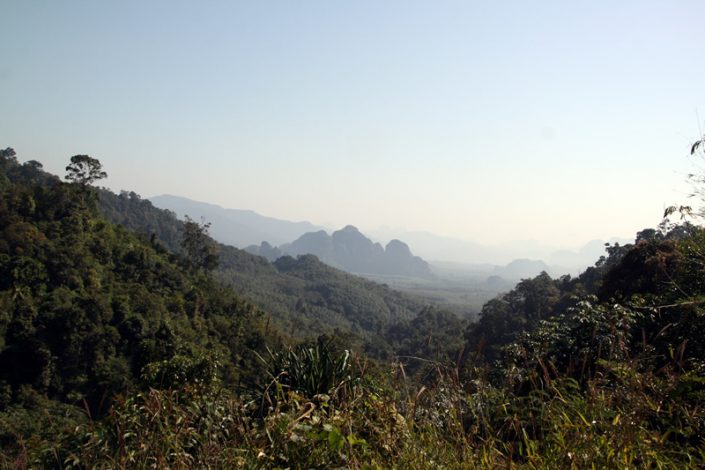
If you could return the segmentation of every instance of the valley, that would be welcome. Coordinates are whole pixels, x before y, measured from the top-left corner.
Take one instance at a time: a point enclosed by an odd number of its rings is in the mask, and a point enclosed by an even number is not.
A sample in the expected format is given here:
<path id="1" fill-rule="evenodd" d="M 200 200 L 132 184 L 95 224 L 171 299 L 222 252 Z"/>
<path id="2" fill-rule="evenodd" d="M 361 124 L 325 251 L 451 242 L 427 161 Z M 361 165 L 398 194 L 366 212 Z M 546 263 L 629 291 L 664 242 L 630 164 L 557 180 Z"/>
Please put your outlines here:
<path id="1" fill-rule="evenodd" d="M 0 470 L 66 469 L 423 470 L 703 469 L 705 462 L 705 90 L 702 84 L 705 4 L 702 0 L 596 2 L 360 1 L 275 2 L 128 0 L 119 2 L 1 1 L 0 122 Z"/>

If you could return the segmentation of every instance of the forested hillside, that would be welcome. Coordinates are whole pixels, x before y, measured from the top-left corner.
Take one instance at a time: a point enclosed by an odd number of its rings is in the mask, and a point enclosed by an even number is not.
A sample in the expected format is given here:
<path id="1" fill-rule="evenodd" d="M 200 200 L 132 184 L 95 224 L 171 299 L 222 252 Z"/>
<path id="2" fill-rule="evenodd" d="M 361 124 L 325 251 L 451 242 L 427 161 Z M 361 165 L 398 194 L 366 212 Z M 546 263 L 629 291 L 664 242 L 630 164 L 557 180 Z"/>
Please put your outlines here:
<path id="1" fill-rule="evenodd" d="M 215 244 L 206 234 L 207 224 L 176 219 L 133 194 L 100 193 L 102 216 L 93 184 L 103 178 L 100 163 L 88 156 L 74 156 L 67 168 L 68 184 L 42 171 L 39 162 L 20 163 L 9 148 L 0 154 L 0 466 L 11 468 L 494 468 L 701 468 L 705 463 L 705 345 L 705 231 L 697 222 L 665 223 L 639 233 L 632 245 L 607 247 L 607 255 L 577 278 L 542 275 L 521 281 L 514 289 L 484 305 L 478 322 L 471 324 L 384 287 L 337 271 L 312 257 L 282 258 L 273 264 L 237 249 Z M 679 207 L 684 216 L 695 211 Z"/>
<path id="2" fill-rule="evenodd" d="M 19 164 L 13 152 L 7 149 L 0 160 L 0 231 L 0 408 L 16 404 L 31 408 L 46 399 L 85 406 L 94 417 L 107 412 L 111 397 L 140 385 L 178 383 L 184 371 L 204 381 L 213 380 L 215 363 L 219 364 L 219 378 L 232 385 L 251 379 L 257 349 L 263 351 L 264 331 L 261 312 L 191 264 L 189 259 L 171 254 L 157 243 L 151 244 L 120 226 L 111 224 L 99 217 L 96 204 L 98 194 L 85 179 L 67 184 L 41 170 L 41 164 L 34 162 Z M 79 175 L 87 175 L 79 162 L 73 165 Z"/>
<path id="3" fill-rule="evenodd" d="M 219 262 L 213 275 L 234 290 L 238 294 L 264 309 L 271 317 L 272 322 L 286 335 L 299 339 L 314 338 L 322 334 L 337 334 L 346 336 L 350 344 L 363 348 L 377 357 L 388 358 L 392 351 L 385 343 L 383 337 L 385 328 L 398 320 L 411 320 L 429 303 L 424 299 L 392 290 L 385 286 L 342 272 L 323 263 L 313 256 L 285 257 L 272 264 L 263 258 L 231 246 L 218 244 Z M 177 220 L 174 214 L 154 207 L 150 201 L 142 199 L 134 193 L 123 192 L 119 195 L 101 190 L 101 210 L 107 219 L 160 242 L 171 251 L 179 252 L 183 222 Z"/>

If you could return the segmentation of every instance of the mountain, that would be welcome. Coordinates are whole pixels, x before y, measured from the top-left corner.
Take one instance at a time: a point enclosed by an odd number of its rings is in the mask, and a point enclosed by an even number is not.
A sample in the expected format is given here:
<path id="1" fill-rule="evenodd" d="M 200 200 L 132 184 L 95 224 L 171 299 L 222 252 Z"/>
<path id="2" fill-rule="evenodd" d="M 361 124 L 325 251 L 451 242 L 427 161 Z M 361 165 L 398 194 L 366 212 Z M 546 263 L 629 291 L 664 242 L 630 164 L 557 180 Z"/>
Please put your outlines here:
<path id="1" fill-rule="evenodd" d="M 521 271 L 528 276 L 533 276 L 544 270 L 554 275 L 570 274 L 577 275 L 605 253 L 603 240 L 593 240 L 574 250 L 561 249 L 532 240 L 512 241 L 494 245 L 487 245 L 457 238 L 441 236 L 429 232 L 396 230 L 384 227 L 373 230 L 365 230 L 364 241 L 354 234 L 341 234 L 336 238 L 348 248 L 335 248 L 333 238 L 338 231 L 330 235 L 321 227 L 308 222 L 295 222 L 264 216 L 250 210 L 228 209 L 212 204 L 172 195 L 161 195 L 149 198 L 154 206 L 174 212 L 180 219 L 187 215 L 197 221 L 202 219 L 210 223 L 210 235 L 221 243 L 241 248 L 273 261 L 282 255 L 314 254 L 328 264 L 353 273 L 401 275 L 428 277 L 432 271 L 425 266 L 423 260 L 446 261 L 457 263 L 489 263 L 502 266 L 520 259 L 540 260 L 546 264 L 548 269 Z M 405 252 L 403 246 L 396 244 L 400 239 L 405 246 L 413 246 L 416 256 L 409 257 L 402 253 L 384 259 L 387 245 L 393 241 L 392 252 L 398 248 Z M 510 269 L 508 273 L 492 273 L 510 279 L 520 279 Z M 630 240 L 612 238 L 609 243 L 629 243 Z"/>
<path id="2" fill-rule="evenodd" d="M 432 276 L 430 266 L 422 259 L 413 255 L 407 244 L 399 240 L 392 240 L 383 248 L 381 244 L 375 243 L 364 235 L 355 226 L 349 225 L 342 229 L 334 232 L 330 235 L 323 230 L 306 233 L 291 243 L 282 245 L 278 248 L 274 248 L 268 243 L 264 242 L 259 246 L 252 246 L 245 248 L 248 252 L 265 257 L 273 261 L 283 254 L 293 256 L 312 254 L 327 264 L 352 273 L 367 274 L 405 276 L 427 278 Z"/>
<path id="3" fill-rule="evenodd" d="M 549 266 L 544 262 L 540 260 L 520 259 L 516 259 L 505 266 L 495 268 L 494 275 L 507 279 L 515 280 L 532 277 L 536 276 L 542 272 L 550 272 Z"/>
<path id="4" fill-rule="evenodd" d="M 409 231 L 382 227 L 364 232 L 380 243 L 395 238 L 403 239 L 413 247 L 416 254 L 431 262 L 471 264 L 489 264 L 502 266 L 519 259 L 541 260 L 547 264 L 551 273 L 555 275 L 568 274 L 577 275 L 595 262 L 600 256 L 605 255 L 605 242 L 624 244 L 629 243 L 633 240 L 613 237 L 608 240 L 592 240 L 577 249 L 562 249 L 532 240 L 516 240 L 493 245 L 483 244 L 458 238 L 442 236 L 423 231 Z"/>
<path id="5" fill-rule="evenodd" d="M 417 254 L 427 260 L 469 263 L 487 263 L 498 264 L 511 261 L 511 257 L 499 259 L 495 256 L 487 256 L 486 247 L 478 243 L 451 237 L 440 236 L 429 232 L 399 230 L 384 227 L 365 231 L 373 239 L 383 243 L 393 239 L 403 239 L 412 246 Z"/>
<path id="6" fill-rule="evenodd" d="M 228 245 L 219 244 L 219 265 L 213 275 L 237 294 L 266 311 L 274 326 L 284 334 L 294 338 L 309 338 L 324 334 L 344 334 L 350 342 L 382 358 L 389 354 L 389 346 L 382 336 L 384 329 L 393 322 L 411 320 L 428 305 L 429 301 L 417 296 L 396 291 L 386 286 L 344 272 L 320 261 L 314 256 L 284 256 L 273 264 L 262 257 Z M 107 219 L 161 243 L 171 251 L 179 253 L 184 224 L 172 212 L 155 207 L 150 200 L 143 199 L 134 193 L 123 192 L 119 195 L 103 189 L 100 193 L 100 210 Z M 265 243 L 265 247 L 274 248 Z"/>
<path id="7" fill-rule="evenodd" d="M 444 279 L 464 279 L 468 280 L 472 279 L 485 281 L 489 277 L 496 278 L 500 277 L 506 281 L 515 283 L 521 279 L 537 276 L 544 271 L 553 276 L 559 277 L 563 274 L 563 270 L 558 267 L 548 265 L 541 260 L 533 260 L 524 258 L 516 259 L 505 265 L 478 264 L 458 263 L 435 261 L 431 263 L 432 269 L 437 276 Z M 514 286 L 512 284 L 505 291 Z"/>
<path id="8" fill-rule="evenodd" d="M 212 204 L 192 200 L 182 197 L 170 195 L 162 195 L 149 198 L 154 206 L 174 212 L 178 218 L 183 218 L 187 215 L 197 221 L 203 219 L 211 224 L 210 230 L 211 236 L 222 243 L 240 248 L 254 244 L 259 244 L 264 240 L 276 245 L 288 242 L 300 236 L 304 233 L 322 229 L 308 222 L 293 222 L 264 216 L 250 210 L 228 209 Z"/>

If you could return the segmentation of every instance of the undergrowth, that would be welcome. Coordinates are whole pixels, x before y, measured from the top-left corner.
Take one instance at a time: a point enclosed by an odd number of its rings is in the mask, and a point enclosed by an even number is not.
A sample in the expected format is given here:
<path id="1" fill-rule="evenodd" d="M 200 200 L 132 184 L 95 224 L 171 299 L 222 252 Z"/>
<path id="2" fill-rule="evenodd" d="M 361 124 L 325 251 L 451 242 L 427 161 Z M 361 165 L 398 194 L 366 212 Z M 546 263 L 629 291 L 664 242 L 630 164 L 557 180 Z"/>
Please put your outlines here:
<path id="1" fill-rule="evenodd" d="M 701 374 L 667 371 L 659 375 L 639 371 L 636 364 L 601 361 L 594 378 L 584 383 L 555 376 L 549 383 L 537 384 L 525 394 L 489 383 L 485 369 L 467 370 L 463 381 L 455 368 L 434 363 L 424 384 L 405 376 L 400 364 L 384 371 L 345 351 L 331 351 L 327 344 L 321 343 L 277 353 L 268 358 L 269 381 L 247 400 L 222 388 L 218 383 L 192 384 L 166 389 L 150 388 L 127 397 L 119 397 L 106 417 L 98 421 L 83 419 L 57 433 L 16 446 L 6 446 L 2 462 L 4 468 L 340 468 L 367 469 L 396 468 L 697 468 L 705 464 L 705 417 L 702 410 L 703 382 Z M 5 421 L 5 444 L 11 426 Z M 3 420 L 14 419 L 5 412 Z"/>

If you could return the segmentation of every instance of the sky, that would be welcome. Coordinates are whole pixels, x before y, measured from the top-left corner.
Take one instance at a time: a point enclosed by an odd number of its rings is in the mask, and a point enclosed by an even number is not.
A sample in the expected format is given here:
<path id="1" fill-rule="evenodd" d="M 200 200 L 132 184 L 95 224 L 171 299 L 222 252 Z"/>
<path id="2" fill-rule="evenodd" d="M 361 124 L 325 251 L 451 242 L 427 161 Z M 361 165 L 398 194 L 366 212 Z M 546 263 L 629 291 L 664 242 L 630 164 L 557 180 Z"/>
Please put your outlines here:
<path id="1" fill-rule="evenodd" d="M 686 175 L 696 169 L 687 151 L 705 127 L 705 1 L 690 1 L 388 1 L 205 1 L 64 1 L 0 0 L 3 38 L 0 47 L 0 147 L 14 147 L 20 160 L 39 159 L 48 171 L 61 175 L 72 154 L 88 154 L 100 160 L 109 176 L 102 184 L 116 191 L 127 189 L 146 197 L 167 193 L 290 220 L 305 220 L 335 228 L 349 224 L 370 229 L 384 225 L 489 243 L 531 239 L 569 248 L 595 238 L 632 237 L 639 229 L 656 226 L 666 205 L 688 203 Z"/>

